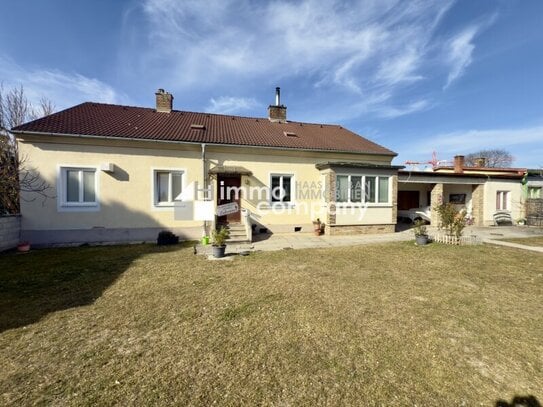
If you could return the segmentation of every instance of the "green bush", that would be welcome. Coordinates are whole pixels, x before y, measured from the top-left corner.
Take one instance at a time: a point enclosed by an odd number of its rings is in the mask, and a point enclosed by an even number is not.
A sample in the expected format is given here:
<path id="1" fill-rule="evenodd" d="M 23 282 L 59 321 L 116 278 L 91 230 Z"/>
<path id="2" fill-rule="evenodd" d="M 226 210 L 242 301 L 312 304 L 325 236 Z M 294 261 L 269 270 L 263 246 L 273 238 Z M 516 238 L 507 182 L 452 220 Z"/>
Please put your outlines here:
<path id="1" fill-rule="evenodd" d="M 229 236 L 229 231 L 226 227 L 222 226 L 221 226 L 219 230 L 216 229 L 212 231 L 212 244 L 215 246 L 221 246 L 225 245 L 225 241 Z"/>
<path id="2" fill-rule="evenodd" d="M 451 203 L 443 203 L 436 206 L 435 209 L 438 213 L 440 217 L 440 223 L 438 226 L 438 228 L 446 230 L 448 235 L 458 238 L 462 235 L 463 231 L 467 224 L 466 213 L 464 209 L 460 211 Z"/>

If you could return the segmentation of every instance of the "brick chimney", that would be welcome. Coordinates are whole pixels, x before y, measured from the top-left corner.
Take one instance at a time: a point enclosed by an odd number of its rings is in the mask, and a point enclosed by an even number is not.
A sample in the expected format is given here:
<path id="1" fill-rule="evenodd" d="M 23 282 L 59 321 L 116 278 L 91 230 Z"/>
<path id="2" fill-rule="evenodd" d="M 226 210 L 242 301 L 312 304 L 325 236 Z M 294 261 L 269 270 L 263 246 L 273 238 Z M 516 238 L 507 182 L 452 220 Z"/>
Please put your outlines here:
<path id="1" fill-rule="evenodd" d="M 486 166 L 486 158 L 484 157 L 478 157 L 474 159 L 475 163 L 475 166 L 481 168 Z"/>
<path id="2" fill-rule="evenodd" d="M 458 173 L 460 174 L 464 172 L 464 158 L 466 158 L 462 155 L 456 155 L 454 158 L 454 173 Z"/>
<path id="3" fill-rule="evenodd" d="M 156 112 L 169 113 L 172 111 L 173 103 L 173 95 L 163 89 L 158 89 L 156 93 L 155 92 L 156 98 Z"/>
<path id="4" fill-rule="evenodd" d="M 286 106 L 280 104 L 280 88 L 276 86 L 275 105 L 268 106 L 268 117 L 271 122 L 286 123 Z"/>

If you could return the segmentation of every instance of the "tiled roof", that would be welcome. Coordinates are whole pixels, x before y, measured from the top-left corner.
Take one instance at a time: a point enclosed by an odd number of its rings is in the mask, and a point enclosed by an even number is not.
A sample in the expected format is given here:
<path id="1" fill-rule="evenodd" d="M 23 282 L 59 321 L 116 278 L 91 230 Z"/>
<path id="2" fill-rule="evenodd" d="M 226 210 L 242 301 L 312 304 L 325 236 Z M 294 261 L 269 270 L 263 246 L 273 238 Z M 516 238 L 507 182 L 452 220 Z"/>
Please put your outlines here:
<path id="1" fill-rule="evenodd" d="M 13 133 L 40 133 L 56 135 L 78 135 L 164 141 L 253 146 L 310 150 L 343 151 L 357 153 L 396 155 L 393 151 L 372 142 L 338 125 L 327 125 L 292 122 L 283 123 L 271 122 L 266 118 L 257 118 L 179 111 L 174 110 L 170 113 L 157 112 L 151 108 L 134 107 L 87 102 L 19 126 L 13 129 Z"/>

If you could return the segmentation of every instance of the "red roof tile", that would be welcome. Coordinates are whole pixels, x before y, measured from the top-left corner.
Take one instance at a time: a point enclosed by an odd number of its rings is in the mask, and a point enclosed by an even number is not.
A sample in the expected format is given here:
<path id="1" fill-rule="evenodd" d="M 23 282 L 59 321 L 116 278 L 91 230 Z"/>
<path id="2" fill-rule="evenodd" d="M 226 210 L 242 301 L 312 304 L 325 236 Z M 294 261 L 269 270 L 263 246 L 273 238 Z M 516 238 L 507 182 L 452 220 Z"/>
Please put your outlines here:
<path id="1" fill-rule="evenodd" d="M 170 113 L 162 113 L 150 108 L 134 107 L 87 102 L 19 126 L 13 129 L 13 133 L 39 133 L 63 135 L 79 135 L 179 142 L 186 142 L 283 148 L 309 150 L 340 151 L 389 155 L 397 155 L 393 151 L 372 142 L 338 125 L 313 124 L 296 122 L 279 123 L 270 121 L 266 118 L 257 118 L 179 111 L 174 110 Z"/>

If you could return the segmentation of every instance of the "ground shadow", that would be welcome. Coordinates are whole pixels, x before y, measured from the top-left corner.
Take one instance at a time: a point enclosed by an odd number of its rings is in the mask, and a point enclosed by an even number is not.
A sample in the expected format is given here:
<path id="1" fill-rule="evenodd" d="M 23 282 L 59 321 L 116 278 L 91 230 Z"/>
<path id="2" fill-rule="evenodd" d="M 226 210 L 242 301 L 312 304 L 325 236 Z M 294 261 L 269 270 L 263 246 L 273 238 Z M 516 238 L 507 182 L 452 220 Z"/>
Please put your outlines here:
<path id="1" fill-rule="evenodd" d="M 496 401 L 495 407 L 542 407 L 536 397 L 532 395 L 526 396 L 514 396 L 510 403 L 509 401 L 501 400 Z"/>
<path id="2" fill-rule="evenodd" d="M 154 244 L 143 244 L 99 246 L 80 245 L 79 247 L 70 247 L 33 250 L 27 253 L 20 253 L 13 251 L 0 254 L 0 332 L 34 323 L 53 312 L 91 304 L 126 271 L 132 262 L 143 255 L 176 250 L 190 243 L 168 246 L 158 246 Z M 135 226 L 161 229 L 161 225 L 144 213 L 131 210 L 120 202 L 108 205 L 101 204 L 100 216 L 105 224 L 108 218 L 128 210 Z M 103 237 L 108 238 L 109 232 L 105 229 Z"/>

